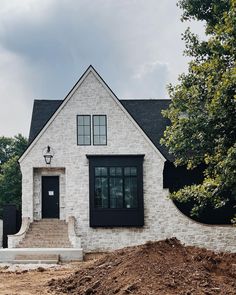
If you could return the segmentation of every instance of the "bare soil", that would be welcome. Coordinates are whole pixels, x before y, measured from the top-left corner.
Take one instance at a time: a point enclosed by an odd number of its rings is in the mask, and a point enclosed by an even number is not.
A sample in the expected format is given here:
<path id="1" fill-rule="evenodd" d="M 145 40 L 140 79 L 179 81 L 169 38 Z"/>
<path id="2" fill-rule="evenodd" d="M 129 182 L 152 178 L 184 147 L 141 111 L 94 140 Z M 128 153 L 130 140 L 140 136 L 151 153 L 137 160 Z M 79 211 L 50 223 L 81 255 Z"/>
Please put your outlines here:
<path id="1" fill-rule="evenodd" d="M 182 245 L 177 239 L 173 238 L 158 242 L 149 242 L 144 245 L 126 248 L 98 257 L 90 257 L 84 262 L 71 264 L 63 267 L 51 269 L 39 268 L 35 270 L 10 272 L 6 269 L 0 270 L 0 295 L 58 294 L 92 295 L 90 294 L 103 295 L 120 294 L 153 295 L 212 295 L 219 294 L 236 295 L 236 254 L 222 253 L 215 253 L 208 250 L 195 247 L 187 247 Z"/>

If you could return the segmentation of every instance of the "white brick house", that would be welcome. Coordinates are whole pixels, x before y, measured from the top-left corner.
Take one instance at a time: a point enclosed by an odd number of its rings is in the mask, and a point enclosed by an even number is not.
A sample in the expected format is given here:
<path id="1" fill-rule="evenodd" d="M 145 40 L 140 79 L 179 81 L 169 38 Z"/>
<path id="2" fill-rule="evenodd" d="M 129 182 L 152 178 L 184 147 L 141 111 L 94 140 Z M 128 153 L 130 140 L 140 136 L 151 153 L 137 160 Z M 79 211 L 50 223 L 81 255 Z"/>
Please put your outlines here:
<path id="1" fill-rule="evenodd" d="M 104 251 L 144 243 L 149 240 L 158 240 L 174 236 L 187 244 L 205 246 L 211 249 L 236 251 L 235 233 L 236 229 L 230 226 L 210 226 L 197 223 L 184 216 L 167 197 L 168 189 L 163 187 L 163 176 L 164 164 L 169 156 L 165 150 L 159 144 L 160 132 L 166 124 L 160 114 L 156 115 L 153 107 L 153 121 L 148 117 L 153 104 L 168 105 L 168 101 L 157 102 L 149 101 L 149 113 L 145 113 L 145 104 L 137 100 L 132 102 L 119 100 L 91 65 L 63 101 L 36 101 L 32 121 L 29 146 L 19 160 L 23 177 L 22 184 L 22 211 L 23 223 L 21 235 L 9 237 L 9 247 L 16 247 L 25 236 L 30 223 L 43 219 L 53 218 L 67 221 L 69 225 L 69 238 L 73 247 L 81 247 L 85 251 Z M 46 164 L 45 159 L 47 153 L 52 156 L 50 164 Z M 137 120 L 141 112 L 144 116 Z"/>

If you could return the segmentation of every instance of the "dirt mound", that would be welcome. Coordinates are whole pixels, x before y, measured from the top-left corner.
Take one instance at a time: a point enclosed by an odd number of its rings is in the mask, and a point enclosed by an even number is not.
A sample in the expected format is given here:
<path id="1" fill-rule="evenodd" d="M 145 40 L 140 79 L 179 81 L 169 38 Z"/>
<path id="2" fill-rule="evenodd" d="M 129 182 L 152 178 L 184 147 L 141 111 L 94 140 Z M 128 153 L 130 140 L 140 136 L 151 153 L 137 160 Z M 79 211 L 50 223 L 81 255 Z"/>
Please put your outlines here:
<path id="1" fill-rule="evenodd" d="M 73 274 L 66 278 L 57 280 L 53 279 L 48 283 L 50 289 L 58 294 L 76 294 L 87 295 L 94 294 L 98 295 L 125 294 L 141 294 L 146 295 L 151 294 L 156 295 L 160 294 L 199 295 L 224 294 L 231 295 L 236 295 L 236 254 L 229 254 L 223 253 L 217 254 L 208 250 L 195 247 L 184 247 L 177 239 L 173 238 L 158 242 L 149 242 L 144 245 L 122 249 L 109 254 L 93 263 L 89 267 L 77 271 Z"/>

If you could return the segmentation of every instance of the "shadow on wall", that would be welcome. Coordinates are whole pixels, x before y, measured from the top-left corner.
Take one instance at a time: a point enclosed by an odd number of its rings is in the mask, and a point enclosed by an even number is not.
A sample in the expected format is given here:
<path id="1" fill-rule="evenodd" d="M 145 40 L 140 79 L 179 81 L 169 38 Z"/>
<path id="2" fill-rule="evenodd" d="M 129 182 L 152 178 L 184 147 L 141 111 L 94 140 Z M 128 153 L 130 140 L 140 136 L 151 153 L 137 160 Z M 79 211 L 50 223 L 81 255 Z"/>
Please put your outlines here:
<path id="1" fill-rule="evenodd" d="M 163 174 L 164 181 L 163 186 L 173 192 L 178 190 L 186 185 L 199 184 L 203 181 L 204 177 L 203 173 L 207 166 L 203 164 L 192 170 L 187 170 L 186 166 L 175 167 L 173 163 L 166 161 Z M 194 205 L 194 202 L 181 203 L 175 200 L 174 203 L 179 210 L 185 215 L 194 220 L 206 224 L 216 224 L 220 225 L 227 224 L 231 224 L 231 220 L 235 214 L 235 209 L 236 201 L 229 201 L 224 207 L 216 209 L 210 206 L 206 207 L 201 213 L 200 217 L 195 217 L 191 216 L 190 212 Z"/>

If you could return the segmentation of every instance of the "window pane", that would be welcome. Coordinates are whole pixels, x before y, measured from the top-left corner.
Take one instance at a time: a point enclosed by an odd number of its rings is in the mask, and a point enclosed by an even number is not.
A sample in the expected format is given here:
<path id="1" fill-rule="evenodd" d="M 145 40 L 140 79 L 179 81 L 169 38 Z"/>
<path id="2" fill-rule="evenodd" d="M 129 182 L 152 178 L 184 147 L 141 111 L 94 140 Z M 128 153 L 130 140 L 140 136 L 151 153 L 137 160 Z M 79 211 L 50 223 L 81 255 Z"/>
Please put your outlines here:
<path id="1" fill-rule="evenodd" d="M 125 189 L 125 208 L 137 208 L 137 178 L 135 177 L 129 177 L 131 178 L 126 177 L 125 180 L 124 191 Z"/>
<path id="2" fill-rule="evenodd" d="M 88 135 L 84 136 L 84 144 L 89 145 L 90 143 L 90 136 L 86 136 Z"/>
<path id="3" fill-rule="evenodd" d="M 94 135 L 99 135 L 99 126 L 94 126 Z"/>
<path id="4" fill-rule="evenodd" d="M 126 176 L 130 176 L 130 167 L 125 167 L 124 170 L 124 175 Z"/>
<path id="5" fill-rule="evenodd" d="M 100 126 L 99 129 L 99 135 L 106 135 L 106 127 L 104 126 Z M 96 128 L 96 127 L 95 126 L 95 128 Z"/>
<path id="6" fill-rule="evenodd" d="M 110 208 L 123 208 L 123 179 L 121 178 L 110 178 Z"/>
<path id="7" fill-rule="evenodd" d="M 82 126 L 78 126 L 78 135 L 83 135 L 84 133 L 84 127 Z"/>
<path id="8" fill-rule="evenodd" d="M 122 174 L 122 168 L 121 167 L 117 167 L 116 170 L 116 174 L 117 176 L 121 176 Z"/>
<path id="9" fill-rule="evenodd" d="M 137 168 L 135 167 L 131 167 L 131 172 L 130 172 L 132 176 L 136 176 L 137 174 Z"/>
<path id="10" fill-rule="evenodd" d="M 108 182 L 107 178 L 101 178 L 96 177 L 95 180 L 95 208 L 108 208 Z"/>
<path id="11" fill-rule="evenodd" d="M 98 125 L 103 126 L 107 125 L 106 124 L 105 116 L 103 115 L 104 116 L 99 116 L 100 118 L 99 122 L 100 124 Z"/>
<path id="12" fill-rule="evenodd" d="M 120 167 L 110 167 L 109 170 L 110 168 L 109 172 L 110 170 L 110 175 L 113 176 L 122 176 L 122 168 Z"/>
<path id="13" fill-rule="evenodd" d="M 100 144 L 100 137 L 98 136 L 94 136 L 94 144 Z"/>
<path id="14" fill-rule="evenodd" d="M 110 174 L 111 176 L 115 176 L 115 170 L 116 168 L 115 167 L 111 167 L 110 170 Z"/>
<path id="15" fill-rule="evenodd" d="M 99 168 L 101 169 L 101 175 L 106 176 L 107 176 L 107 169 L 108 168 L 104 167 Z"/>
<path id="16" fill-rule="evenodd" d="M 94 126 L 95 125 L 99 126 L 99 116 L 94 116 L 93 119 Z"/>
<path id="17" fill-rule="evenodd" d="M 90 137 L 90 126 L 84 126 L 84 135 L 89 135 Z"/>
<path id="18" fill-rule="evenodd" d="M 84 144 L 84 137 L 82 136 L 78 136 L 78 144 Z"/>
<path id="19" fill-rule="evenodd" d="M 100 142 L 98 142 L 102 145 L 105 145 L 106 143 L 106 136 L 100 136 L 99 139 L 100 137 Z"/>
<path id="20" fill-rule="evenodd" d="M 107 176 L 107 168 L 105 167 L 95 167 L 95 176 Z"/>
<path id="21" fill-rule="evenodd" d="M 78 125 L 82 126 L 83 124 L 84 126 L 83 120 L 83 116 L 78 116 Z"/>
<path id="22" fill-rule="evenodd" d="M 90 116 L 84 116 L 84 125 L 85 125 L 89 126 L 90 124 Z"/>
<path id="23" fill-rule="evenodd" d="M 137 174 L 137 168 L 135 167 L 125 167 L 124 170 L 124 175 L 127 176 L 136 176 Z"/>

